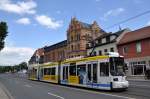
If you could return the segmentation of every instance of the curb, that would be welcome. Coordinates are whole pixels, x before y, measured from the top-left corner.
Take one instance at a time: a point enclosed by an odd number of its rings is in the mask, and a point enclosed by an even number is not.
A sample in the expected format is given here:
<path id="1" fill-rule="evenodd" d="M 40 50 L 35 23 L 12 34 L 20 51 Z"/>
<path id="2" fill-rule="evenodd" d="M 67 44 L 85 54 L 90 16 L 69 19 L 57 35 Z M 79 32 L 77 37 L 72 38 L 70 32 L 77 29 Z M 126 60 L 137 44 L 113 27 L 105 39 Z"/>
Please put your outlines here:
<path id="1" fill-rule="evenodd" d="M 7 97 L 9 99 L 15 99 L 13 97 L 3 84 L 0 82 L 0 87 Z"/>
<path id="2" fill-rule="evenodd" d="M 126 79 L 129 81 L 137 81 L 146 82 L 150 82 L 150 80 L 137 79 Z"/>

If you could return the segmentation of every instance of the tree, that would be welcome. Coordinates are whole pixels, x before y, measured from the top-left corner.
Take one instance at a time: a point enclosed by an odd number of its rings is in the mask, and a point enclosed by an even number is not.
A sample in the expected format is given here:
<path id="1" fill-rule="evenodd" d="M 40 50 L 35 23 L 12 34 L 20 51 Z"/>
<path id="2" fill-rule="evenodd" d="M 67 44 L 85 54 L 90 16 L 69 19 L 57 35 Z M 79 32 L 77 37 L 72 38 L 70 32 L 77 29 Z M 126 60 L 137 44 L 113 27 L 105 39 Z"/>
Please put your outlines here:
<path id="1" fill-rule="evenodd" d="M 8 33 L 8 31 L 7 33 L 8 27 L 6 22 L 0 22 L 0 52 L 4 47 L 5 41 L 4 41 Z"/>
<path id="2" fill-rule="evenodd" d="M 19 65 L 20 69 L 28 69 L 27 64 L 26 62 L 21 62 Z"/>

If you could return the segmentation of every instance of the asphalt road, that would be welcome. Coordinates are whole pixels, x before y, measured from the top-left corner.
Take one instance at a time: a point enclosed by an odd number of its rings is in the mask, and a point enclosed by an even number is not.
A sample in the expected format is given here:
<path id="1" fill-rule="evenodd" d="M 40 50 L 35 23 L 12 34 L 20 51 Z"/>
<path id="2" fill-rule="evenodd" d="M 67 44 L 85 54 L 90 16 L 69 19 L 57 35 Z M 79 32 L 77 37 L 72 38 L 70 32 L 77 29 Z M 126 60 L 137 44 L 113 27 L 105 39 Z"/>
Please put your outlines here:
<path id="1" fill-rule="evenodd" d="M 7 88 L 10 93 L 14 98 L 15 99 L 150 99 L 150 82 L 136 81 L 130 81 L 130 85 L 131 84 L 128 90 L 127 91 L 119 92 L 101 91 L 97 91 L 84 89 L 78 88 L 68 87 L 60 85 L 53 84 L 40 82 L 27 80 L 25 77 L 18 77 L 18 75 L 14 74 L 0 74 L 0 82 Z"/>

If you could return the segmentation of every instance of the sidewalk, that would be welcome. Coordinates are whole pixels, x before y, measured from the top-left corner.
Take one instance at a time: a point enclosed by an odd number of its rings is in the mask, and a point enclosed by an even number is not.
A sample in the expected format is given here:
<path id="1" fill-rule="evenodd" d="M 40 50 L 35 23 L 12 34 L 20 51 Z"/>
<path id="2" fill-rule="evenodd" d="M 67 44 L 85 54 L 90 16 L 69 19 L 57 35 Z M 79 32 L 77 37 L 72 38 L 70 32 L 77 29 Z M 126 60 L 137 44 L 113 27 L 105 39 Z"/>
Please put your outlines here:
<path id="1" fill-rule="evenodd" d="M 7 90 L 0 82 L 0 99 L 14 99 Z"/>
<path id="2" fill-rule="evenodd" d="M 132 81 L 143 81 L 150 82 L 150 79 L 146 79 L 145 76 L 141 75 L 143 76 L 140 75 L 138 76 L 127 76 L 127 80 Z"/>
<path id="3" fill-rule="evenodd" d="M 140 79 L 128 79 L 126 80 L 133 81 L 139 81 L 150 82 L 150 80 Z"/>

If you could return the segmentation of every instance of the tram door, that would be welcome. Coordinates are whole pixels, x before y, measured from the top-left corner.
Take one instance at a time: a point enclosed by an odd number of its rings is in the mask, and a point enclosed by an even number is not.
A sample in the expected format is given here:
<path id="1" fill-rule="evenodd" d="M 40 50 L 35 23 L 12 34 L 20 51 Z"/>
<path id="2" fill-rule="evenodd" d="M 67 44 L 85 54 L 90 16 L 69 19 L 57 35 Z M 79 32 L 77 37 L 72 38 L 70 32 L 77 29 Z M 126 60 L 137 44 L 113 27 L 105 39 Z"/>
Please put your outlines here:
<path id="1" fill-rule="evenodd" d="M 67 82 L 68 78 L 68 66 L 64 66 L 63 69 L 63 80 L 66 80 Z"/>
<path id="2" fill-rule="evenodd" d="M 39 71 L 38 77 L 39 75 L 39 80 L 42 80 L 43 78 L 43 73 L 44 69 L 42 68 L 40 68 Z"/>
<path id="3" fill-rule="evenodd" d="M 89 64 L 88 64 L 87 68 L 88 74 L 88 78 L 89 82 L 93 83 L 97 83 L 97 63 L 91 63 Z"/>
<path id="4" fill-rule="evenodd" d="M 100 63 L 99 64 L 99 68 L 98 79 L 98 83 L 102 84 L 101 85 L 100 87 L 105 89 L 109 89 L 110 87 L 110 83 L 109 70 L 109 63 L 107 62 L 102 62 Z"/>

